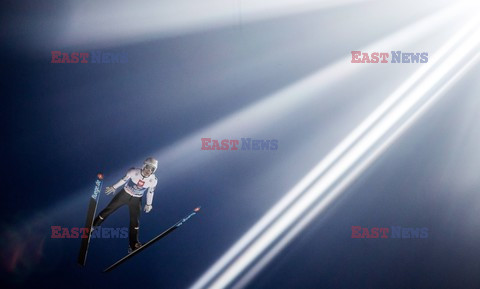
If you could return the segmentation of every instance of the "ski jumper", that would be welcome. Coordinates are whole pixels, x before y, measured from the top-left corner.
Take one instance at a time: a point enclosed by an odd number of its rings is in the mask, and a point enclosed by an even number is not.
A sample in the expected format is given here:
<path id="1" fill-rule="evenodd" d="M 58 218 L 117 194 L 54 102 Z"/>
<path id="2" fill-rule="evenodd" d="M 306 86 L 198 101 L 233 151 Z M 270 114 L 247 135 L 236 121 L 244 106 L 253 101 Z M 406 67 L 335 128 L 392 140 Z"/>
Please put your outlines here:
<path id="1" fill-rule="evenodd" d="M 134 248 L 136 243 L 139 243 L 138 234 L 139 236 L 139 221 L 141 209 L 142 197 L 146 192 L 146 205 L 152 205 L 155 188 L 157 184 L 157 179 L 153 173 L 148 177 L 143 177 L 140 168 L 131 168 L 123 178 L 113 185 L 114 190 L 123 186 L 123 189 L 118 193 L 117 193 L 104 210 L 101 211 L 95 220 L 93 225 L 98 226 L 111 214 L 123 205 L 128 205 L 130 218 L 129 233 L 129 239 L 130 247 Z"/>

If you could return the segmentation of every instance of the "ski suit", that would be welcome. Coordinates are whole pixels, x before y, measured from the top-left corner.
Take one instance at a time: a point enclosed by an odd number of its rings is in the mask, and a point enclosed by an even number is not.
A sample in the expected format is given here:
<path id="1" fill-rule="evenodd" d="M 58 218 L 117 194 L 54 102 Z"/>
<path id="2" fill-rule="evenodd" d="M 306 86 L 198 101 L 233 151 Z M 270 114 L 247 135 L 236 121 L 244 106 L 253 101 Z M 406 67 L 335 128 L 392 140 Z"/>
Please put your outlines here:
<path id="1" fill-rule="evenodd" d="M 115 184 L 113 186 L 114 190 L 123 186 L 122 190 L 114 196 L 106 208 L 101 211 L 95 220 L 93 226 L 98 226 L 111 214 L 123 205 L 128 205 L 130 217 L 129 234 L 129 240 L 130 248 L 135 248 L 135 244 L 139 243 L 139 221 L 141 209 L 142 197 L 146 192 L 146 205 L 152 205 L 155 188 L 157 184 L 157 179 L 153 173 L 148 177 L 143 177 L 140 168 L 133 168 L 128 171 L 126 175 Z"/>

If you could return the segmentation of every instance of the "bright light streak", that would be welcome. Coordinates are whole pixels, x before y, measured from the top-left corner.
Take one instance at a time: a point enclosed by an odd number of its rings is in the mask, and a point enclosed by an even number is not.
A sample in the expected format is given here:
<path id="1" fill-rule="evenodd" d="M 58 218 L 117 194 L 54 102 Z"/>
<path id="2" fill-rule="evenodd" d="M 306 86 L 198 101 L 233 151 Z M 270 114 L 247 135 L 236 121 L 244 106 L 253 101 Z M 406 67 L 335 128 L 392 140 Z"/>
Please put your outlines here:
<path id="1" fill-rule="evenodd" d="M 287 234 L 268 251 L 260 260 L 256 261 L 255 265 L 236 283 L 234 288 L 242 288 L 248 284 L 271 260 L 315 218 L 330 205 L 339 195 L 347 187 L 373 162 L 405 131 L 434 104 L 439 97 L 452 86 L 470 69 L 480 60 L 480 54 L 477 53 L 467 64 L 450 79 L 410 117 L 379 147 L 373 151 L 367 159 L 359 165 L 350 173 L 325 198 L 318 202 L 313 209 L 308 210 L 306 215 L 302 216 L 301 220 L 292 228 L 288 230 Z"/>
<path id="2" fill-rule="evenodd" d="M 284 0 L 277 1 L 271 0 L 260 1 L 248 0 L 208 0 L 202 1 L 186 0 L 166 1 L 150 0 L 139 3 L 115 0 L 97 1 L 92 0 L 88 1 L 73 1 L 72 14 L 69 18 L 71 24 L 65 29 L 60 46 L 93 43 L 98 47 L 100 43 L 129 43 L 150 38 L 165 37 L 190 33 L 273 18 L 297 14 L 307 11 L 313 11 L 337 6 L 341 6 L 359 2 L 366 2 L 371 0 Z"/>
<path id="3" fill-rule="evenodd" d="M 297 220 L 305 222 L 304 213 L 308 211 L 311 206 L 340 180 L 349 170 L 353 169 L 357 172 L 352 176 L 356 176 L 373 161 L 372 157 L 368 157 L 369 162 L 363 161 L 359 170 L 356 164 L 380 139 L 388 133 L 390 129 L 408 113 L 411 108 L 419 102 L 424 94 L 436 84 L 447 73 L 460 61 L 454 58 L 448 58 L 452 60 L 448 62 L 430 76 L 404 101 L 384 120 L 376 126 L 356 144 L 351 149 L 346 155 L 341 157 L 319 180 L 304 193 L 302 197 L 265 231 L 238 258 L 220 276 L 209 288 L 224 288 L 228 286 L 250 265 L 254 262 L 256 258 L 265 252 L 281 234 L 292 228 L 293 224 L 298 227 Z M 322 199 L 316 211 L 320 212 L 327 208 L 330 203 L 337 198 L 343 189 L 356 178 L 350 177 L 346 180 L 341 180 L 342 185 L 337 187 Z M 469 50 L 478 43 L 478 39 L 474 45 L 470 41 L 462 46 Z M 305 223 L 305 225 L 299 227 L 304 227 L 309 223 Z M 463 55 L 455 53 L 454 55 Z M 460 52 L 461 48 L 456 51 Z"/>
<path id="4" fill-rule="evenodd" d="M 443 62 L 440 67 L 424 80 L 422 85 L 418 86 L 393 109 L 384 120 L 372 128 L 355 146 L 351 147 L 352 143 L 361 136 L 397 101 L 398 97 L 404 94 L 409 89 L 427 72 L 427 68 L 422 68 L 403 85 L 351 135 L 331 154 L 314 169 L 315 173 L 311 173 L 298 184 L 304 183 L 301 187 L 307 187 L 315 177 L 323 173 L 326 169 L 330 168 L 300 199 L 271 226 L 229 267 L 219 277 L 210 287 L 215 288 L 223 288 L 231 283 L 236 278 L 282 233 L 296 220 L 323 194 L 318 192 L 325 192 L 337 181 L 382 137 L 409 112 L 413 107 L 419 103 L 423 95 L 444 77 L 462 58 L 447 57 L 450 61 Z M 208 285 L 218 273 L 225 269 L 240 252 L 257 236 L 259 229 L 263 229 L 277 216 L 270 211 L 266 216 L 269 220 L 264 217 L 230 250 L 198 281 L 194 284 L 193 288 L 202 288 Z M 475 23 L 469 23 L 466 27 L 445 45 L 436 55 L 440 56 L 445 53 L 470 31 Z M 463 49 L 468 51 L 474 47 L 479 41 L 471 43 L 473 38 L 470 38 L 470 45 L 466 44 L 456 51 L 455 55 L 465 55 Z M 329 194 L 326 199 L 328 204 L 335 199 L 336 194 Z M 342 155 L 337 163 L 331 164 Z M 346 155 L 342 156 L 345 150 L 349 150 Z M 293 190 L 286 196 L 292 199 L 290 194 Z M 297 192 L 294 198 L 300 193 Z M 277 204 L 274 209 L 278 208 Z"/>
<path id="5" fill-rule="evenodd" d="M 361 125 L 359 129 L 351 135 L 343 142 L 322 162 L 310 172 L 256 224 L 194 284 L 192 288 L 202 288 L 209 282 L 223 269 L 276 218 L 323 172 L 381 115 L 393 104 L 395 99 L 389 99 Z M 306 92 L 314 91 L 318 92 L 322 85 L 326 85 L 326 81 L 334 82 L 354 72 L 359 66 L 352 67 L 349 63 L 349 58 L 347 57 L 293 85 L 241 112 L 220 123 L 224 127 L 230 128 L 232 123 L 249 124 L 245 119 L 255 119 L 254 124 L 257 121 L 255 115 L 265 115 L 273 111 L 277 115 L 282 115 L 282 108 L 291 108 L 312 94 Z M 427 35 L 442 23 L 448 20 L 459 10 L 459 5 L 440 11 L 405 28 L 388 37 L 361 49 L 365 51 L 371 51 L 380 47 L 394 47 L 399 44 L 418 39 Z M 427 71 L 414 74 L 405 84 L 405 89 L 411 85 Z M 213 131 L 218 133 L 219 127 L 208 129 L 209 133 Z M 290 99 L 291 94 L 296 96 L 295 103 Z M 267 115 L 267 119 L 273 119 L 274 115 Z M 166 154 L 171 157 L 177 154 Z M 174 146 L 178 149 L 182 146 Z M 193 141 L 198 141 L 196 137 Z M 249 116 L 247 118 L 241 116 Z"/>
<path id="6" fill-rule="evenodd" d="M 160 152 L 152 154 L 159 157 L 159 162 L 166 164 L 174 164 L 188 156 L 189 162 L 184 165 L 192 166 L 202 158 L 213 157 L 213 154 L 197 154 L 198 146 L 198 140 L 202 137 L 209 136 L 213 137 L 218 136 L 222 137 L 234 131 L 238 134 L 246 133 L 251 134 L 261 127 L 256 124 L 263 123 L 262 128 L 280 122 L 285 115 L 306 103 L 313 98 L 318 98 L 320 91 L 342 80 L 369 67 L 365 65 L 350 65 L 350 54 L 298 81 L 293 83 L 230 115 L 174 143 Z M 461 19 L 463 6 L 456 4 L 441 10 L 411 24 L 406 27 L 367 46 L 359 49 L 363 51 L 375 51 L 382 48 L 388 49 L 415 42 L 438 30 L 440 26 L 451 21 Z M 312 171 L 311 176 L 317 176 L 316 172 Z M 311 183 L 307 179 L 304 183 Z"/>

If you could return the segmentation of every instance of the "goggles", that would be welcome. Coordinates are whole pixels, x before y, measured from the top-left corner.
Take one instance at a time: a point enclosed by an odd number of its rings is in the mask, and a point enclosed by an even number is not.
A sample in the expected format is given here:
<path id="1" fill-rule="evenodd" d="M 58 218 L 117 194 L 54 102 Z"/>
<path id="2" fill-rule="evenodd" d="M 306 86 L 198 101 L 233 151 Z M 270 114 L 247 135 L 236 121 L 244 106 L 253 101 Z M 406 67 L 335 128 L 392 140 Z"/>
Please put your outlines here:
<path id="1" fill-rule="evenodd" d="M 147 164 L 148 165 L 145 165 L 143 169 L 146 170 L 147 170 L 153 173 L 155 171 L 155 167 L 152 166 Z"/>

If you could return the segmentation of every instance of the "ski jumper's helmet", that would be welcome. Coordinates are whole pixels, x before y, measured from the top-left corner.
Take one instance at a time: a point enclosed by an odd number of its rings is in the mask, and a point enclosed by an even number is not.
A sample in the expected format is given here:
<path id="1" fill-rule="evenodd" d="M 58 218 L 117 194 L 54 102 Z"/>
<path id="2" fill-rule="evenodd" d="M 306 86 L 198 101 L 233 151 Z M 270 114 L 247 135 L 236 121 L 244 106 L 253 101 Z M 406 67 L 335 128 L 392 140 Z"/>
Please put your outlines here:
<path id="1" fill-rule="evenodd" d="M 158 166 L 158 160 L 154 159 L 156 158 L 150 157 L 148 158 L 144 161 L 144 165 L 143 167 L 144 169 L 147 165 L 153 167 L 154 169 L 153 173 L 154 172 L 155 172 Z"/>

